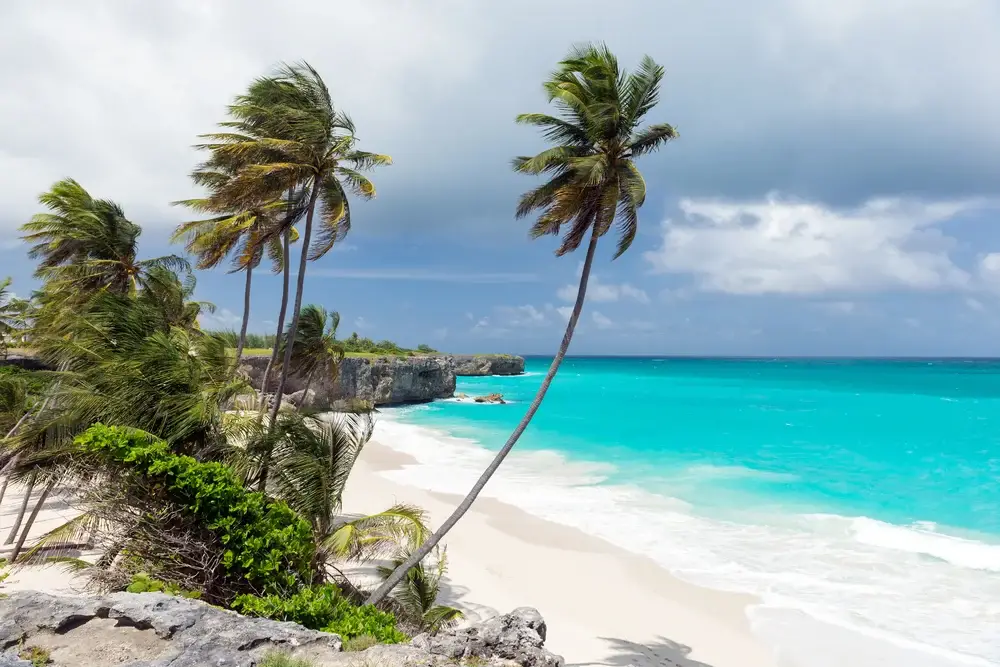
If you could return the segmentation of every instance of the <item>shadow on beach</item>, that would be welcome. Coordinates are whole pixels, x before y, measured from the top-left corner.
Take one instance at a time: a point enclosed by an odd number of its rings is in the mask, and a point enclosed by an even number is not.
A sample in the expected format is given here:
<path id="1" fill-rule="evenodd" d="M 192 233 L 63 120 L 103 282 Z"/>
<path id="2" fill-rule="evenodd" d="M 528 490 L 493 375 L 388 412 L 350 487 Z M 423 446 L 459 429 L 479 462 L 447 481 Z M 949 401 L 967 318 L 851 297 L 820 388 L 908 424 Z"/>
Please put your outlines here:
<path id="1" fill-rule="evenodd" d="M 654 643 L 644 644 L 616 638 L 600 637 L 610 645 L 610 652 L 603 660 L 584 663 L 568 663 L 566 667 L 589 667 L 599 665 L 605 665 L 611 667 L 712 667 L 705 663 L 687 658 L 692 649 L 688 646 L 660 636 Z"/>

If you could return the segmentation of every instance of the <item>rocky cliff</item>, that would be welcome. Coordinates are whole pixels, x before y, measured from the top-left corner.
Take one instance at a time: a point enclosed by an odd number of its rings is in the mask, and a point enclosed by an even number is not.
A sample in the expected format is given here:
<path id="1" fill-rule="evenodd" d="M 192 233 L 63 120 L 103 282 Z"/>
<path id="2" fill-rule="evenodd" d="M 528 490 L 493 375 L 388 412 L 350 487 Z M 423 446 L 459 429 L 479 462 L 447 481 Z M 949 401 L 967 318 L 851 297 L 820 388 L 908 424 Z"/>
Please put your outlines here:
<path id="1" fill-rule="evenodd" d="M 546 625 L 535 609 L 523 608 L 463 629 L 442 631 L 433 636 L 419 635 L 406 645 L 378 645 L 361 652 L 344 653 L 339 635 L 311 631 L 292 623 L 245 617 L 198 601 L 157 593 L 115 593 L 100 597 L 62 597 L 29 591 L 12 593 L 0 600 L 0 667 L 31 667 L 32 662 L 17 657 L 35 649 L 36 654 L 47 654 L 51 667 L 97 667 L 124 664 L 134 667 L 256 667 L 268 653 L 279 652 L 308 661 L 316 667 L 355 667 L 363 664 L 384 667 L 455 667 L 474 664 L 485 667 L 562 667 L 564 659 L 545 650 Z"/>
<path id="2" fill-rule="evenodd" d="M 303 394 L 307 384 L 304 379 L 293 375 L 287 380 L 285 392 L 294 402 L 321 409 L 335 404 L 337 400 L 353 398 L 372 402 L 375 406 L 429 401 L 453 396 L 455 388 L 455 375 L 450 358 L 435 356 L 416 356 L 412 357 L 348 357 L 341 362 L 338 377 L 334 379 L 331 372 L 317 372 L 308 387 L 309 397 Z M 268 358 L 263 356 L 248 356 L 243 361 L 243 367 L 255 388 L 259 389 Z"/>
<path id="3" fill-rule="evenodd" d="M 488 354 L 490 355 L 457 355 L 451 356 L 456 375 L 461 376 L 515 375 L 524 373 L 525 360 L 521 357 L 506 355 Z"/>

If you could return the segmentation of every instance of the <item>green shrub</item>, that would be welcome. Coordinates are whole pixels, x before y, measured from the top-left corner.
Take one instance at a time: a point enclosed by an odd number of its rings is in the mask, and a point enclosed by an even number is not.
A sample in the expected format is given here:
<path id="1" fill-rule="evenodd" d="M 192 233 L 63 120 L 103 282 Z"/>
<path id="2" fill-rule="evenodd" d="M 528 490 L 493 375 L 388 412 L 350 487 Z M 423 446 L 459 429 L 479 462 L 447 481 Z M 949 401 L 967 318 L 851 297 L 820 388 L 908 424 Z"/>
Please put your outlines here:
<path id="1" fill-rule="evenodd" d="M 35 646 L 28 646 L 20 649 L 18 657 L 29 662 L 34 667 L 43 667 L 51 662 L 50 653 L 47 649 Z"/>
<path id="2" fill-rule="evenodd" d="M 315 663 L 302 659 L 293 658 L 285 654 L 276 652 L 272 652 L 265 655 L 262 661 L 258 663 L 259 667 L 315 667 Z"/>
<path id="3" fill-rule="evenodd" d="M 161 592 L 171 595 L 193 599 L 197 599 L 201 597 L 201 592 L 185 590 L 175 584 L 170 582 L 165 582 L 154 578 L 145 573 L 137 573 L 133 578 L 126 591 L 132 593 Z"/>
<path id="4" fill-rule="evenodd" d="M 378 643 L 397 643 L 407 641 L 407 637 L 396 628 L 394 615 L 371 606 L 357 606 L 344 597 L 336 586 L 328 584 L 304 588 L 292 595 L 283 597 L 277 595 L 259 596 L 247 594 L 235 598 L 232 608 L 246 615 L 269 618 L 274 620 L 294 622 L 309 628 L 338 634 L 346 640 L 367 635 L 374 638 Z"/>
<path id="5" fill-rule="evenodd" d="M 377 639 L 370 635 L 360 635 L 348 639 L 344 642 L 343 649 L 347 652 L 358 652 L 363 651 L 379 643 Z"/>
<path id="6" fill-rule="evenodd" d="M 215 535 L 222 547 L 221 564 L 229 590 L 241 591 L 260 591 L 267 595 L 292 593 L 311 581 L 310 565 L 315 551 L 310 525 L 283 503 L 269 499 L 264 494 L 247 491 L 237 480 L 230 469 L 221 463 L 201 463 L 193 458 L 172 453 L 164 442 L 142 431 L 123 427 L 110 427 L 97 424 L 76 438 L 76 444 L 82 451 L 123 467 L 127 473 L 137 475 L 152 495 L 147 502 L 167 501 Z"/>

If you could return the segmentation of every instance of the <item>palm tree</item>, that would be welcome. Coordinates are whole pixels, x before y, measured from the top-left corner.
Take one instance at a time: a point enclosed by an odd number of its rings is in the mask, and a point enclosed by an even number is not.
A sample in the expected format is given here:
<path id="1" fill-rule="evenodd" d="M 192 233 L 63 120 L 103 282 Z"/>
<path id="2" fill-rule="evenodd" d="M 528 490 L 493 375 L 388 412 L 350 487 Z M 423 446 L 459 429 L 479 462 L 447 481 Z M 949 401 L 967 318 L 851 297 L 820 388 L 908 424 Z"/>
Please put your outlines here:
<path id="1" fill-rule="evenodd" d="M 26 318 L 31 304 L 26 300 L 17 298 L 8 291 L 13 279 L 9 277 L 0 282 L 0 354 L 6 358 L 10 341 L 18 335 L 26 326 Z"/>
<path id="2" fill-rule="evenodd" d="M 393 597 L 404 617 L 412 620 L 418 627 L 418 631 L 433 633 L 462 619 L 464 615 L 461 611 L 453 607 L 437 604 L 441 580 L 447 570 L 447 558 L 446 549 L 434 549 L 434 565 L 425 564 L 426 559 L 407 571 L 405 578 L 397 587 Z M 409 553 L 404 550 L 391 563 L 391 567 L 379 566 L 376 571 L 383 579 L 391 576 L 392 572 L 408 558 Z"/>
<path id="3" fill-rule="evenodd" d="M 421 543 L 427 535 L 423 511 L 413 506 L 399 504 L 373 515 L 350 515 L 342 512 L 342 498 L 347 481 L 363 448 L 371 438 L 374 424 L 370 414 L 341 414 L 331 418 L 304 415 L 295 411 L 281 411 L 273 427 L 262 425 L 258 419 L 244 422 L 247 429 L 237 446 L 230 445 L 228 461 L 241 477 L 249 482 L 261 477 L 264 461 L 268 461 L 267 493 L 284 501 L 312 525 L 317 547 L 313 570 L 319 580 L 329 579 L 330 569 L 339 575 L 345 585 L 350 585 L 336 567 L 337 561 L 366 561 L 376 557 L 393 554 Z"/>
<path id="4" fill-rule="evenodd" d="M 61 293 L 74 298 L 101 290 L 122 294 L 134 294 L 142 285 L 149 270 L 157 266 L 175 270 L 190 270 L 187 261 L 175 254 L 140 261 L 137 254 L 137 241 L 142 228 L 128 220 L 120 206 L 110 200 L 96 200 L 73 179 L 65 179 L 54 184 L 51 190 L 42 194 L 38 200 L 52 211 L 36 215 L 21 228 L 24 240 L 34 244 L 29 251 L 29 257 L 40 260 L 35 276 L 59 285 Z"/>
<path id="5" fill-rule="evenodd" d="M 311 383 L 317 373 L 321 371 L 328 371 L 334 380 L 338 377 L 340 361 L 344 358 L 346 352 L 343 344 L 336 337 L 341 316 L 335 311 L 328 315 L 325 309 L 317 305 L 309 304 L 304 307 L 299 317 L 299 324 L 292 342 L 292 368 L 295 373 L 306 380 L 302 401 L 306 400 Z M 283 344 L 288 345 L 287 338 Z"/>
<path id="6" fill-rule="evenodd" d="M 305 62 L 294 66 L 283 65 L 274 76 L 257 79 L 229 110 L 236 120 L 223 126 L 234 131 L 205 135 L 214 142 L 200 146 L 219 156 L 219 163 L 240 164 L 238 172 L 222 190 L 222 196 L 266 199 L 280 192 L 299 189 L 307 197 L 302 251 L 297 278 L 295 300 L 289 332 L 294 340 L 302 304 L 307 261 L 322 257 L 349 232 L 351 221 L 348 191 L 368 200 L 375 196 L 375 186 L 362 172 L 374 166 L 392 164 L 389 156 L 356 150 L 355 126 L 348 117 L 335 108 L 328 89 L 317 71 Z M 271 423 L 276 419 L 291 363 L 291 346 L 286 348 L 270 415 Z M 320 223 L 316 240 L 312 236 L 317 207 L 320 211 Z"/>
<path id="7" fill-rule="evenodd" d="M 174 231 L 172 242 L 185 241 L 186 250 L 197 258 L 196 268 L 203 269 L 215 268 L 229 255 L 235 255 L 232 272 L 245 271 L 244 305 L 240 333 L 237 340 L 236 359 L 239 364 L 245 344 L 250 312 L 252 276 L 266 250 L 276 273 L 286 267 L 287 250 L 282 241 L 287 235 L 289 243 L 298 239 L 292 224 L 302 215 L 302 202 L 283 198 L 260 200 L 251 196 L 241 199 L 233 197 L 233 192 L 227 188 L 233 178 L 245 164 L 240 160 L 226 160 L 226 155 L 213 155 L 192 173 L 192 179 L 198 184 L 206 186 L 210 189 L 209 197 L 173 202 L 204 213 L 216 214 L 211 218 L 183 223 Z M 287 300 L 287 279 L 279 319 L 283 321 Z"/>
<path id="8" fill-rule="evenodd" d="M 382 600 L 403 578 L 408 570 L 421 561 L 467 511 L 519 439 L 539 407 L 566 354 L 583 307 L 588 281 L 598 242 L 617 220 L 619 233 L 615 259 L 628 250 L 637 232 L 639 210 L 646 198 L 646 184 L 635 163 L 636 158 L 654 151 L 678 135 L 669 124 L 656 124 L 640 128 L 644 116 L 657 104 L 664 69 L 647 56 L 643 58 L 637 70 L 629 75 L 620 71 L 616 57 L 604 45 L 590 45 L 573 49 L 544 86 L 550 102 L 554 103 L 561 115 L 524 114 L 517 117 L 517 122 L 541 128 L 544 137 L 555 145 L 532 157 L 517 157 L 513 163 L 515 171 L 533 175 L 547 174 L 550 180 L 522 195 L 516 212 L 519 219 L 539 210 L 540 214 L 531 231 L 532 238 L 563 233 L 557 257 L 575 251 L 590 234 L 576 299 L 561 344 L 541 385 L 522 420 L 462 502 L 427 542 L 407 558 L 367 600 L 373 604 Z"/>

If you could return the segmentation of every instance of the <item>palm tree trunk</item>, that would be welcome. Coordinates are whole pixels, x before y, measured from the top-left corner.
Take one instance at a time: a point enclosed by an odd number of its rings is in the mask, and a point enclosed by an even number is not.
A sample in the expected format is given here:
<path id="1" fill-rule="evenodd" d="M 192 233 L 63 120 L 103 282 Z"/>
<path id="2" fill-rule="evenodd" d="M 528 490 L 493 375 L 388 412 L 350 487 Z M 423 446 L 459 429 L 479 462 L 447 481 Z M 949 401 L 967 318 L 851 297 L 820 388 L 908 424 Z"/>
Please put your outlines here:
<path id="1" fill-rule="evenodd" d="M 295 340 L 303 295 L 312 226 L 320 185 L 320 176 L 317 174 L 313 181 L 302 240 L 302 246 L 296 288 L 295 301 L 292 316 L 287 335 L 282 366 L 269 417 L 269 428 L 273 428 L 276 422 L 289 370 L 293 346 L 290 342 Z M 262 492 L 266 489 L 270 459 L 270 452 L 265 452 L 261 465 L 261 471 L 257 489 Z"/>
<path id="2" fill-rule="evenodd" d="M 277 323 L 276 333 L 271 357 L 267 365 L 262 379 L 261 394 L 262 399 L 260 412 L 263 413 L 263 398 L 266 393 L 272 368 L 277 358 L 286 315 L 290 283 L 290 267 L 289 260 L 291 228 L 287 228 L 283 235 L 283 288 Z"/>
<path id="3" fill-rule="evenodd" d="M 587 286 L 598 239 L 595 228 L 592 232 L 580 280 L 577 297 L 560 346 L 541 385 L 523 418 L 507 441 L 456 509 L 436 531 L 400 565 L 391 574 L 366 600 L 366 604 L 379 604 L 400 583 L 410 569 L 422 561 L 467 512 L 480 493 L 515 445 L 540 406 L 567 352 L 585 300 Z"/>
<path id="4" fill-rule="evenodd" d="M 310 387 L 313 374 L 309 373 L 306 378 L 305 386 L 303 392 L 303 397 L 299 407 L 305 407 L 308 399 L 308 394 Z"/>
<path id="5" fill-rule="evenodd" d="M 23 520 L 26 510 L 35 483 L 36 477 L 34 473 L 29 480 L 19 512 L 14 525 L 5 541 L 5 544 L 10 544 L 14 542 Z"/>
<path id="6" fill-rule="evenodd" d="M 9 484 L 9 476 L 5 476 L 3 483 L 1 488 L 0 486 L 0 505 L 2 505 L 2 502 Z"/>
<path id="7" fill-rule="evenodd" d="M 48 496 L 56 484 L 56 480 L 52 480 L 46 486 L 32 511 L 16 545 L 10 557 L 9 562 L 14 563 L 18 557 L 31 528 Z"/>
<path id="8" fill-rule="evenodd" d="M 238 368 L 245 345 L 250 312 L 251 296 L 252 267 L 247 265 L 246 272 L 246 276 L 244 300 L 244 308 L 241 329 L 237 345 L 236 354 L 236 364 Z"/>

